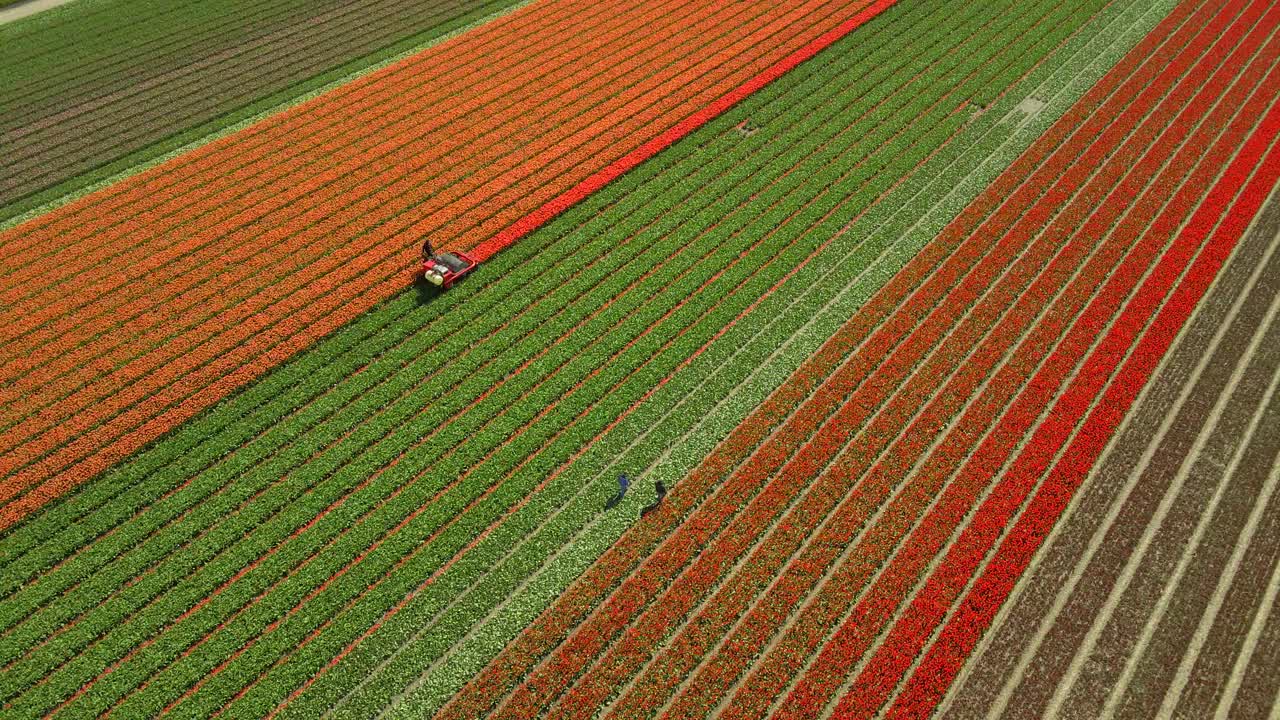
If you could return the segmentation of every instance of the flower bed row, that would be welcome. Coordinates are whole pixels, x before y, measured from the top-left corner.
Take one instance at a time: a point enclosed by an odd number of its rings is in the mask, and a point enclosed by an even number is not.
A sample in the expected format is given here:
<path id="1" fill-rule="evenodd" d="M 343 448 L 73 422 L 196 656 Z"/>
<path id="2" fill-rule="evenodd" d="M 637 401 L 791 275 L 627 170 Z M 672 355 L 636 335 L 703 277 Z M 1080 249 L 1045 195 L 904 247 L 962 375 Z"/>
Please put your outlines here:
<path id="1" fill-rule="evenodd" d="M 416 654 L 412 657 L 418 657 L 418 655 Z M 785 267 L 785 262 L 784 265 Z M 518 577 L 517 575 L 516 577 Z"/>
<path id="2" fill-rule="evenodd" d="M 448 378 L 444 378 L 444 386 L 453 386 L 459 398 L 466 398 L 483 391 L 494 379 L 500 379 L 501 375 L 490 378 L 482 375 L 471 382 L 457 386 Z M 423 431 L 439 426 L 438 422 L 432 422 L 430 417 L 416 419 L 411 426 L 401 429 L 400 435 L 407 441 L 416 441 Z M 650 267 L 656 264 L 656 260 L 675 254 L 672 248 L 662 245 L 651 248 L 652 257 L 636 262 L 635 265 L 640 268 Z M 538 352 L 542 347 L 543 338 L 539 336 L 529 336 L 526 342 L 507 352 L 513 356 L 517 350 L 527 354 Z M 655 277 L 649 285 L 659 289 L 664 282 L 669 283 L 679 263 L 669 262 L 663 266 L 664 273 Z M 613 342 L 620 342 L 626 338 L 621 335 L 598 332 L 601 328 L 588 328 L 597 332 L 582 332 L 582 338 L 604 337 Z M 555 348 L 557 353 L 562 354 L 567 358 L 577 357 L 579 348 L 569 342 Z M 304 507 L 292 508 L 291 516 L 300 520 L 313 514 L 322 508 Z M 450 436 L 456 438 L 464 436 L 467 428 L 458 424 L 448 426 Z M 395 416 L 387 418 L 377 418 L 379 422 L 397 428 L 404 420 Z M 422 407 L 421 403 L 413 402 L 414 398 L 409 398 L 410 402 L 401 403 L 402 412 L 414 412 L 416 408 Z M 615 275 L 612 291 L 607 297 L 617 293 L 623 281 L 623 276 Z M 352 468 L 350 472 L 344 474 L 344 478 L 354 478 L 359 476 L 359 468 Z M 633 305 L 646 293 L 639 293 L 626 298 Z M 537 398 L 538 402 L 526 403 L 531 407 L 540 407 L 545 405 L 545 398 Z M 382 451 L 385 463 L 391 452 L 400 452 L 397 448 Z M 331 484 L 337 489 L 349 485 L 350 480 Z M 649 328 L 649 322 L 635 322 L 634 327 L 641 328 Z M 692 290 L 681 284 L 676 284 L 673 291 Z M 500 389 L 507 390 L 514 384 L 509 382 L 502 385 Z M 587 308 L 593 308 L 595 304 L 588 301 L 581 304 Z M 406 507 L 418 507 L 418 502 L 407 502 Z M 451 446 L 448 438 L 441 440 L 444 447 Z M 690 261 L 698 255 L 692 253 L 687 256 L 686 262 Z M 509 399 L 499 395 L 495 400 L 503 401 Z M 502 407 L 502 402 L 497 402 L 492 407 Z M 566 373 L 570 377 L 577 377 L 577 373 Z M 450 477 L 450 472 L 445 472 L 441 477 Z M 599 323 L 602 327 L 607 327 L 609 323 Z M 439 406 L 433 406 L 432 410 L 439 410 Z M 373 493 L 370 497 L 378 497 L 378 493 Z M 269 537 L 272 533 L 264 533 Z"/>
<path id="3" fill-rule="evenodd" d="M 448 90 L 456 83 L 478 84 L 490 77 L 489 71 L 513 72 L 511 64 L 524 55 L 548 52 L 544 41 L 558 38 L 546 29 L 570 15 L 573 7 L 560 6 L 540 13 L 517 13 L 489 24 L 467 36 L 467 44 L 454 43 L 447 49 L 464 73 L 459 77 L 437 74 L 450 68 L 426 69 L 418 66 L 418 58 L 411 58 L 372 76 L 358 79 L 326 95 L 326 101 L 305 103 L 251 125 L 232 138 L 225 138 L 178 156 L 134 182 L 113 184 L 90 197 L 78 200 L 61 213 L 41 215 L 23 226 L 46 242 L 105 212 L 114 215 L 122 223 L 134 215 L 131 204 L 149 204 L 149 196 L 163 194 L 170 199 L 184 184 L 199 188 L 252 164 L 254 157 L 270 144 L 291 138 L 297 141 L 276 156 L 281 164 L 331 138 L 343 115 L 361 114 L 369 120 L 369 129 L 379 131 L 385 128 L 383 119 L 395 116 L 371 114 L 381 104 L 390 113 L 397 111 L 396 93 L 423 98 L 424 86 L 410 82 L 406 76 L 416 74 L 426 83 L 443 83 Z M 30 257 L 19 255 L 25 264 L 55 253 L 67 260 L 82 258 L 83 249 L 44 246 Z M 595 15 L 585 12 L 577 16 L 587 30 L 595 29 Z M 355 148 L 371 146 L 378 138 L 377 134 L 361 137 Z M 486 66 L 476 64 L 486 54 L 499 57 Z M 440 50 L 424 52 L 420 59 L 433 58 Z M 227 147 L 234 144 L 242 153 L 225 153 Z M 576 46 L 570 42 L 563 50 L 570 53 Z M 526 79 L 536 76 L 516 75 L 512 79 Z M 30 253 L 32 248 L 21 248 L 19 252 Z"/>
<path id="4" fill-rule="evenodd" d="M 434 355 L 440 357 L 440 359 L 449 359 L 449 357 L 454 357 L 461 352 L 466 352 L 467 348 L 476 342 L 476 338 L 485 337 L 473 332 L 477 323 L 485 322 L 486 317 L 483 309 L 480 309 L 477 318 L 465 319 L 462 323 L 465 327 L 460 328 L 457 323 L 453 323 L 454 327 L 443 329 L 442 334 L 448 334 L 449 338 L 447 342 L 443 343 L 444 347 L 430 347 L 430 341 L 426 338 L 419 338 L 419 342 L 409 348 L 403 348 L 403 352 L 397 352 L 397 356 L 389 360 L 397 360 L 406 363 L 411 360 L 420 360 L 422 352 L 430 350 L 434 350 Z M 519 326 L 526 328 L 522 336 L 526 336 L 537 328 L 541 327 L 541 323 L 545 323 L 545 314 L 537 316 L 529 323 L 525 323 Z M 122 543 L 119 547 L 127 547 L 134 543 L 138 542 L 137 536 L 115 538 L 117 542 Z M 423 375 L 421 380 L 415 378 L 415 387 L 418 387 L 428 379 L 434 378 L 434 372 Z M 613 269 L 606 266 L 602 271 L 593 275 L 598 282 Z M 581 258 L 593 258 L 594 253 L 582 248 Z M 366 407 L 361 414 L 355 414 L 356 418 L 361 418 L 371 411 Z M 509 319 L 504 319 L 500 327 L 508 327 Z M 81 569 L 81 574 L 88 574 L 92 569 Z M 407 389 L 399 389 L 399 397 L 403 396 Z M 563 265 L 557 265 L 563 270 L 570 268 L 570 265 Z M 457 310 L 453 310 L 448 318 L 452 320 Z M 567 260 L 563 258 L 557 258 L 558 263 L 563 263 Z M 497 318 L 490 317 L 489 319 L 495 320 L 493 324 L 497 324 Z M 643 223 L 650 223 L 653 219 L 646 219 Z M 452 379 L 451 383 L 457 383 L 458 379 Z M 471 311 L 472 305 L 468 304 L 467 309 Z M 29 610 L 29 606 L 26 611 L 17 614 L 22 615 Z M 282 471 L 278 467 L 272 471 Z M 93 550 L 99 550 L 99 547 L 94 546 Z M 608 247 L 608 245 L 602 245 L 601 247 Z M 586 291 L 586 286 L 581 289 Z M 482 369 L 485 364 L 480 364 Z M 439 370 L 438 365 L 435 370 Z M 337 375 L 337 377 L 342 377 L 342 375 Z M 526 285 L 521 287 L 527 287 L 527 282 Z M 626 218 L 630 218 L 629 214 Z M 571 259 L 570 263 L 574 263 Z M 617 265 L 613 265 L 615 269 Z M 506 292 L 513 292 L 509 290 Z"/>

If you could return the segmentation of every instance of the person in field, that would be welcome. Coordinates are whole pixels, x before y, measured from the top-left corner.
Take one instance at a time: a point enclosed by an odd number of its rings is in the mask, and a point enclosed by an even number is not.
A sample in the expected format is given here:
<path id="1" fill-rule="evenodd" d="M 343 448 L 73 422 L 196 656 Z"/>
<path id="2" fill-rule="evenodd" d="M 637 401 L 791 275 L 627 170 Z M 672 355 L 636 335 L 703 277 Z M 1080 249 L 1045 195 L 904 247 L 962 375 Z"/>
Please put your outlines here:
<path id="1" fill-rule="evenodd" d="M 641 517 L 658 508 L 664 498 L 666 493 L 666 489 L 662 481 L 658 480 L 655 484 L 656 496 L 654 502 L 641 510 Z"/>
<path id="2" fill-rule="evenodd" d="M 621 502 L 625 495 L 628 489 L 630 481 L 625 474 L 621 474 L 618 479 L 619 485 L 619 489 L 617 493 L 606 502 L 605 509 L 611 509 Z"/>

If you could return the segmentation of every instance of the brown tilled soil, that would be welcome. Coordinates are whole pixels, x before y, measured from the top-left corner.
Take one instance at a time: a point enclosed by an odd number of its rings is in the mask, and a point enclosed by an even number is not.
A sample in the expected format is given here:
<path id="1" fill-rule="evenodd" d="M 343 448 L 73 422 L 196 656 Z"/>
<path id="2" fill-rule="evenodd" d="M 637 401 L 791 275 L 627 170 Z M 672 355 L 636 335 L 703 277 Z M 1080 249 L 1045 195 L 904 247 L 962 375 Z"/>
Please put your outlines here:
<path id="1" fill-rule="evenodd" d="M 1265 717 L 1274 706 L 1279 674 L 1262 669 L 1277 651 L 1277 617 L 1256 618 L 1272 583 L 1280 550 L 1280 493 L 1271 493 L 1280 445 L 1280 398 L 1273 394 L 1280 367 L 1280 318 L 1275 311 L 1280 280 L 1280 193 L 1274 193 L 1104 458 L 979 649 L 945 705 L 945 718 L 1109 716 L 1210 718 L 1220 706 L 1241 717 Z M 1265 625 L 1260 641 L 1240 656 L 1254 622 Z"/>
<path id="2" fill-rule="evenodd" d="M 235 110 L 427 29 L 487 8 L 496 9 L 511 3 L 494 0 L 355 0 L 349 4 L 325 0 L 301 8 L 273 12 L 270 5 L 246 11 L 242 24 L 216 28 L 176 45 L 140 52 L 136 58 L 111 59 L 110 68 L 86 78 L 68 77 L 64 92 L 9 98 L 0 117 L 0 141 L 5 147 L 5 161 L 0 164 L 0 205 L 11 203 Z"/>

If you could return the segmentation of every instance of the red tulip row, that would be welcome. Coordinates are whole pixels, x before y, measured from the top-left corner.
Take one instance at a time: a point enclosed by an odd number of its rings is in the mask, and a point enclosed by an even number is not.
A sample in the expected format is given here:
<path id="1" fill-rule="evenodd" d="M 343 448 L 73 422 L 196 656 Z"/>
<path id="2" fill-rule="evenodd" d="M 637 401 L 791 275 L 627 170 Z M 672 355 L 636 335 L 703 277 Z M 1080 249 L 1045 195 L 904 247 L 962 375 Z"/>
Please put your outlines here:
<path id="1" fill-rule="evenodd" d="M 611 631 L 597 625 L 586 626 L 573 636 L 558 655 L 564 655 L 573 658 L 581 658 L 585 652 L 588 656 L 593 653 L 585 643 L 598 646 L 612 632 L 616 632 L 617 627 L 626 620 L 627 616 L 619 616 L 618 612 L 621 608 L 612 604 L 616 601 L 612 600 L 597 618 L 610 623 Z M 831 367 L 832 353 L 826 357 L 820 357 L 817 362 L 810 364 L 810 369 L 819 371 L 811 375 L 803 372 L 786 385 L 780 395 L 791 394 L 795 397 L 803 397 L 794 392 L 796 388 L 809 388 L 826 373 L 820 368 Z M 536 672 L 528 684 L 546 689 L 545 683 L 552 681 L 562 683 L 567 682 L 566 678 L 572 678 L 572 668 L 552 661 Z M 633 605 L 644 602 L 639 593 L 645 592 L 641 586 L 632 586 L 633 581 L 643 578 L 643 570 L 640 575 L 634 575 L 626 580 L 614 597 L 624 596 Z M 517 714 L 546 700 L 549 696 L 545 694 L 536 694 L 525 700 L 522 696 L 526 688 L 520 688 L 509 709 L 512 714 Z M 830 353 L 831 349 L 839 346 L 840 341 L 848 337 L 850 328 L 855 327 L 859 321 L 867 322 L 881 311 L 875 304 L 861 312 L 854 322 L 849 326 L 823 351 L 824 355 Z M 816 411 L 816 408 L 806 407 L 795 414 L 795 422 L 784 429 L 792 431 L 798 430 L 800 424 L 811 422 L 815 423 L 823 417 L 825 413 Z M 827 399 L 839 398 L 866 376 L 857 376 L 842 383 L 843 388 L 825 393 Z M 700 520 L 682 526 L 676 537 L 693 528 L 699 531 L 719 523 L 714 521 L 710 522 Z M 688 538 L 678 544 L 676 548 L 690 549 L 703 544 L 706 539 L 706 533 L 699 533 L 700 537 Z M 775 457 L 775 463 L 780 463 L 786 451 L 779 452 L 771 449 L 767 444 L 763 451 L 756 457 L 767 456 Z M 557 619 L 575 617 L 577 614 L 565 608 L 558 608 L 549 616 Z M 483 693 L 492 696 L 494 677 L 481 675 L 480 682 L 485 683 Z M 757 424 L 759 417 L 753 422 L 748 422 L 734 434 L 740 434 L 744 428 L 769 427 L 766 423 Z M 928 305 L 924 304 L 918 308 L 912 308 L 900 316 L 904 318 L 928 309 Z M 883 340 L 870 344 L 871 347 L 892 347 L 894 340 Z M 683 565 L 683 561 L 663 563 L 670 571 L 677 569 Z M 642 628 L 660 626 L 659 621 L 644 621 L 637 624 Z M 734 495 L 724 509 L 731 507 L 742 497 Z M 721 467 L 729 466 L 728 462 L 718 462 L 714 456 L 711 460 Z M 816 461 L 805 462 L 804 467 L 811 468 L 820 463 Z M 788 484 L 795 482 L 795 477 L 790 474 L 785 474 Z M 521 648 L 523 655 L 532 658 L 538 656 Z M 750 449 L 748 444 L 734 444 L 742 450 Z M 747 532 L 735 532 L 736 536 L 753 536 Z M 1033 193 L 1038 183 L 1027 186 Z M 855 403 L 849 405 L 854 408 L 868 403 Z M 645 586 L 656 589 L 649 581 Z M 560 633 L 548 633 L 544 636 L 553 636 Z M 607 586 L 618 581 L 606 581 Z M 608 682 L 600 682 L 599 686 L 606 686 Z M 918 267 L 919 263 L 912 262 L 912 266 Z M 941 287 L 946 287 L 945 283 L 938 282 Z M 658 558 L 665 559 L 660 551 Z M 684 488 L 687 479 L 679 487 Z M 510 677 L 509 667 L 505 673 Z M 804 434 L 800 432 L 799 437 L 803 438 Z M 923 293 L 917 297 L 925 297 Z M 534 630 L 542 630 L 538 626 Z M 886 306 L 891 309 L 892 304 Z M 766 404 L 766 411 L 770 409 Z M 777 398 L 770 402 L 776 402 Z"/>
<path id="2" fill-rule="evenodd" d="M 93 381 L 113 394 L 104 400 L 101 392 L 79 392 L 32 420 L 32 427 L 48 425 L 51 419 L 89 402 L 95 413 L 80 412 L 36 441 L 12 450 L 2 460 L 7 473 L 22 468 L 5 486 L 10 499 L 32 484 L 60 472 L 61 476 L 34 498 L 38 502 L 123 454 L 113 443 L 124 435 L 127 450 L 177 420 L 188 417 L 227 387 L 232 387 L 320 333 L 330 328 L 389 293 L 382 289 L 376 295 L 357 285 L 375 283 L 375 287 L 388 289 L 402 283 L 397 272 L 394 280 L 356 279 L 385 261 L 385 251 L 378 253 L 376 246 L 398 248 L 395 238 L 410 224 L 401 218 L 392 225 L 382 225 L 369 235 L 368 251 L 357 260 L 358 249 L 348 247 L 326 256 L 315 265 L 333 269 L 332 274 L 295 273 L 306 289 L 265 308 L 248 307 L 226 333 L 227 317 L 220 315 L 201 321 L 198 313 L 191 322 L 201 322 L 185 337 L 218 337 L 218 342 L 200 345 L 202 352 L 185 352 L 180 359 L 171 353 L 182 350 L 183 343 L 168 342 L 166 357 L 154 352 L 106 382 Z M 760 40 L 784 29 L 793 18 L 788 13 L 714 54 L 707 64 L 729 67 L 728 75 L 696 77 L 705 67 L 683 74 L 699 83 L 733 82 L 754 67 L 749 62 L 766 63 L 806 39 L 804 26 L 790 29 L 792 39 L 778 38 L 776 47 Z M 672 113 L 680 115 L 702 102 L 701 95 L 686 90 L 673 96 L 679 107 L 652 107 L 640 113 L 634 102 L 621 107 L 628 119 L 621 129 L 636 131 L 659 124 Z M 618 128 L 591 128 L 605 139 L 573 151 L 581 169 L 600 161 L 600 142 L 619 142 Z M 376 218 L 351 216 L 349 229 L 373 228 Z M 145 377 L 140 365 L 152 365 L 151 360 L 168 363 L 164 372 Z M 394 255 L 399 266 L 412 264 L 407 250 Z M 312 299 L 312 292 L 336 289 L 333 298 Z M 311 237 L 329 230 L 327 223 L 307 228 Z M 5 433 L 12 438 L 25 434 L 26 422 Z M 556 182 L 569 183 L 582 176 L 580 169 Z M 809 21 L 820 27 L 824 15 L 812 12 Z M 280 298 L 286 290 L 277 286 L 266 293 Z M 285 343 L 271 347 L 272 341 L 283 337 Z M 356 294 L 364 301 L 350 304 Z"/>
<path id="3" fill-rule="evenodd" d="M 1005 354 L 1004 347 L 1022 337 L 1025 328 L 1018 326 L 1038 314 L 1026 304 L 1026 299 L 1053 295 L 1048 290 L 1059 287 L 1063 281 L 1063 272 L 1082 259 L 1086 248 L 1071 246 L 1055 259 L 1054 263 L 1020 299 L 1019 305 L 1008 317 L 1014 322 L 1002 324 L 995 335 L 1004 343 L 982 349 L 965 365 L 960 383 L 950 384 L 941 392 L 942 406 L 958 404 L 960 398 L 968 398 L 989 371 L 989 366 Z M 668 660 L 675 659 L 675 663 L 695 661 L 704 651 L 695 651 L 688 642 L 711 643 L 744 608 L 738 608 L 730 598 L 736 598 L 742 605 L 755 594 L 731 581 L 720 589 L 726 603 L 722 606 L 714 598 L 709 604 L 710 610 L 691 621 L 689 628 L 699 640 L 691 642 L 689 633 L 684 633 L 669 644 L 664 652 Z M 892 437 L 893 429 L 910 420 L 912 408 L 919 402 L 909 384 L 895 399 L 906 399 L 906 404 L 900 416 L 890 415 L 890 420 L 883 429 L 873 427 L 866 433 L 869 440 L 859 443 L 857 439 L 831 473 L 840 478 L 860 477 L 873 457 L 880 453 L 875 441 L 884 436 Z M 666 700 L 664 690 L 669 690 L 674 684 L 673 680 L 688 669 L 678 670 L 660 661 L 645 671 L 657 680 L 646 685 L 644 676 L 631 688 L 630 693 L 645 691 L 658 693 L 649 701 Z M 935 413 L 932 406 L 913 422 L 915 435 L 907 438 L 907 446 L 914 445 L 917 453 L 927 448 L 933 436 L 933 429 L 946 424 L 947 415 Z M 986 287 L 994 282 L 994 278 L 980 274 L 959 287 L 960 295 L 953 294 L 946 302 L 947 306 L 967 307 L 973 300 L 972 291 Z M 976 342 L 972 328 L 967 322 L 948 336 L 938 355 L 965 355 L 966 351 L 948 350 L 948 346 L 970 347 Z M 772 567 L 753 557 L 748 562 L 742 575 L 760 583 L 773 576 Z M 945 376 L 946 372 L 928 362 L 916 377 L 924 380 L 919 384 L 927 388 L 936 388 L 936 378 Z M 854 550 L 855 562 L 869 574 L 879 564 L 874 553 L 863 548 Z M 887 512 L 888 526 L 899 524 L 901 519 L 918 515 L 919 510 L 910 510 L 895 503 Z M 870 484 L 872 498 L 856 498 L 853 507 L 875 508 L 880 502 L 876 497 L 878 483 L 862 483 L 857 490 L 866 490 Z M 1081 283 L 1083 287 L 1090 287 L 1110 270 L 1109 266 L 1095 264 Z M 936 492 L 933 488 L 917 490 L 912 488 L 907 506 L 924 502 Z M 790 607 L 798 598 L 766 599 L 763 604 L 779 610 Z M 782 532 L 788 527 L 808 528 L 816 524 L 812 517 L 786 520 Z M 752 646 L 740 638 L 732 638 L 728 642 L 735 651 L 749 656 L 754 652 L 748 649 Z M 613 707 L 626 715 L 645 709 L 631 705 L 626 695 Z M 1099 220 L 1095 215 L 1084 235 L 1086 243 L 1097 241 Z M 862 583 L 844 578 L 828 587 L 838 592 L 855 588 Z M 1021 291 L 1020 287 L 1009 288 L 1002 294 L 1003 282 L 995 295 L 1003 295 L 1003 302 L 1011 304 Z M 846 520 L 849 535 L 864 521 L 865 513 L 861 512 Z M 995 309 L 979 305 L 972 317 L 989 316 L 992 322 L 999 313 Z M 894 462 L 904 469 L 914 464 L 914 456 L 909 451 L 904 458 L 893 455 Z M 1012 379 L 1005 378 L 992 383 L 998 392 L 1018 386 Z M 758 684 L 752 683 L 748 689 L 752 698 L 767 698 Z M 1165 156 L 1159 148 L 1148 156 L 1156 167 L 1163 161 Z M 1105 152 L 1097 158 L 1084 157 L 1077 165 L 1092 168 Z M 715 696 L 700 692 L 695 688 L 691 693 L 701 701 L 714 700 Z M 1046 241 L 1038 252 L 1051 256 L 1055 247 Z M 1122 171 L 1129 166 L 1130 158 L 1118 157 L 1116 166 Z M 1057 238 L 1063 232 L 1054 225 L 1044 235 Z M 1078 198 L 1077 202 L 1089 203 L 1090 192 L 1086 190 Z M 892 486 L 890 479 L 900 475 L 880 479 L 887 487 L 878 488 L 885 491 Z M 1012 273 L 1029 277 L 1019 263 Z M 1115 178 L 1106 178 L 1106 184 L 1099 183 L 1103 189 L 1109 190 Z M 1036 222 L 1024 223 L 1023 233 L 1038 226 Z M 889 533 L 890 537 L 898 537 L 908 526 Z M 1178 129 L 1170 132 L 1172 138 L 1184 137 Z M 877 526 L 873 532 L 883 536 L 885 527 Z M 843 547 L 848 540 L 835 541 L 834 547 Z M 673 712 L 682 713 L 685 709 L 677 703 Z M 1115 203 L 1114 214 L 1124 207 L 1122 203 Z M 1044 347 L 1044 342 L 1035 342 L 1032 347 Z M 1119 198 L 1129 197 L 1130 193 L 1120 192 Z M 969 448 L 957 449 L 961 457 Z M 1073 255 L 1075 259 L 1069 264 L 1064 259 Z M 1000 268 L 1003 263 L 990 266 L 989 270 Z M 999 238 L 989 238 L 987 242 L 994 242 Z M 817 604 L 826 605 L 825 598 Z"/>
<path id="4" fill-rule="evenodd" d="M 1165 177 L 1157 180 L 1131 215 L 1115 231 L 1122 238 L 1142 238 L 1069 333 L 1002 421 L 973 456 L 905 548 L 886 571 L 869 597 L 862 600 L 818 660 L 817 668 L 826 657 L 859 657 L 916 582 L 925 565 L 946 545 L 947 539 L 979 497 L 985 486 L 1050 401 L 1060 382 L 1087 352 L 1097 332 L 1120 307 L 1125 297 L 1212 181 L 1258 116 L 1274 98 L 1274 86 L 1268 84 L 1245 105 L 1235 124 L 1223 134 L 1221 143 L 1201 158 L 1201 153 L 1227 125 L 1223 116 L 1208 121 L 1174 161 L 1174 166 L 1196 160 L 1201 163 L 1185 186 Z M 917 595 L 904 620 L 893 628 L 840 707 L 856 716 L 873 711 L 885 700 L 912 661 L 918 648 L 903 638 L 918 630 L 935 611 L 945 614 L 949 603 L 942 601 L 948 591 L 960 592 L 968 577 L 941 574 L 951 567 L 945 564 L 931 575 L 927 587 L 938 585 L 942 589 Z M 1229 118 L 1256 86 L 1260 74 L 1274 62 L 1280 44 L 1274 43 L 1241 92 L 1217 108 Z M 821 671 L 807 676 L 790 699 L 798 710 L 822 696 Z M 999 533 L 1002 525 L 970 525 L 964 527 L 960 540 L 990 532 Z M 1177 189 L 1179 195 L 1144 235 L 1150 214 Z M 1228 64 L 1233 75 L 1264 37 L 1255 37 L 1253 46 Z M 1073 422 L 1055 410 L 1051 426 L 1068 434 Z M 997 490 L 991 496 L 1001 503 L 1016 495 Z M 986 552 L 964 556 L 976 566 Z M 1079 290 L 1088 293 L 1100 283 L 1081 283 Z M 1121 189 L 1120 197 L 1131 197 L 1132 190 Z"/>
<path id="5" fill-rule="evenodd" d="M 985 629 L 1098 456 L 1147 379 L 1280 176 L 1280 146 L 1273 144 L 1280 131 L 1280 110 L 1273 106 L 1209 198 L 1200 207 L 1183 235 L 1209 241 L 1183 278 L 1179 279 L 1194 250 L 1166 256 L 1170 262 L 1157 269 L 1055 406 L 1054 415 L 1085 420 L 1060 460 L 1050 467 L 1049 448 L 1061 448 L 1071 432 L 1059 422 L 1043 425 L 1001 484 L 1011 495 L 993 495 L 973 519 L 973 528 L 1005 527 L 1041 476 L 1045 479 L 971 590 L 961 599 L 954 616 L 949 618 L 890 711 L 892 717 L 925 717 L 935 707 L 963 661 Z M 986 550 L 957 546 L 948 562 L 964 565 L 974 553 L 986 554 Z M 966 540 L 986 543 L 987 551 L 997 538 L 979 537 L 977 531 Z M 1144 326 L 1158 309 L 1154 320 L 1144 333 Z M 950 565 L 943 567 L 949 573 L 958 569 Z M 926 586 L 925 591 L 946 592 Z M 1230 153 L 1218 156 L 1225 162 Z"/>

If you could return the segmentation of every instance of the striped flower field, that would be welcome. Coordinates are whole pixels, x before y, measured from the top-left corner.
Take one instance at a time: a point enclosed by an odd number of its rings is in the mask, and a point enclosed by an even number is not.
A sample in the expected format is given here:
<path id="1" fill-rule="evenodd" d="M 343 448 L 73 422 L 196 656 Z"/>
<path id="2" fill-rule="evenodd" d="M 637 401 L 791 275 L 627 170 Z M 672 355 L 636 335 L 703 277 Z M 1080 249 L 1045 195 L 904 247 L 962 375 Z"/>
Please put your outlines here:
<path id="1" fill-rule="evenodd" d="M 1269 0 L 877 0 L 518 2 L 192 3 L 74 0 L 4 26 L 0 189 L 0 365 L 0 714 L 5 717 L 502 718 L 561 717 L 1271 717 L 1278 706 L 1280 536 L 1274 531 L 1280 440 L 1275 434 L 1280 154 L 1280 3 Z M 481 261 L 475 272 L 444 293 L 421 280 L 422 239 Z"/>

